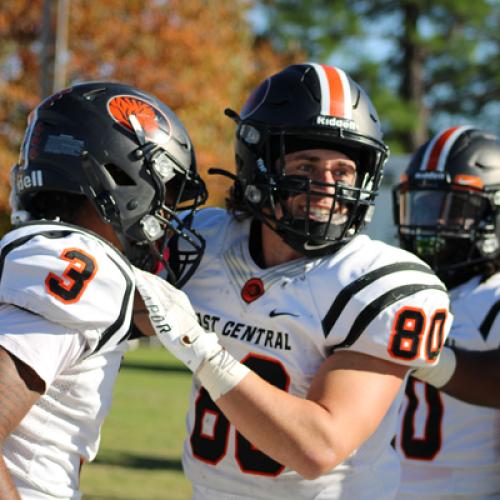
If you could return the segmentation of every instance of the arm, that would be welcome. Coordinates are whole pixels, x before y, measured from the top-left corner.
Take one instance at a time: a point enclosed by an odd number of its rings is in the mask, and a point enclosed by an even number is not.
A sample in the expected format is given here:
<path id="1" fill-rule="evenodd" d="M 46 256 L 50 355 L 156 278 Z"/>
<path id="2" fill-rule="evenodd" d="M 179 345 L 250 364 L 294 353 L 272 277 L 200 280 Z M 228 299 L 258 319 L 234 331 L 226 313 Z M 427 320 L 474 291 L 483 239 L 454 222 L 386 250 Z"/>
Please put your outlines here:
<path id="1" fill-rule="evenodd" d="M 15 428 L 44 391 L 44 383 L 31 368 L 13 356 L 7 351 L 0 347 L 0 443 L 2 448 L 5 440 Z M 0 459 L 0 500 L 12 500 L 20 498 L 12 481 L 10 474 L 7 469 L 2 455 Z"/>
<path id="2" fill-rule="evenodd" d="M 416 370 L 412 375 L 417 378 L 433 385 L 451 396 L 471 404 L 500 408 L 500 349 L 489 351 L 469 351 L 446 347 L 444 347 L 438 366 Z"/>
<path id="3" fill-rule="evenodd" d="M 136 275 L 138 288 L 150 313 L 150 319 L 159 340 L 193 371 L 212 398 L 241 434 L 261 451 L 282 464 L 294 469 L 305 478 L 313 479 L 339 464 L 373 433 L 380 423 L 397 394 L 408 368 L 397 364 L 350 351 L 341 351 L 326 359 L 313 380 L 306 399 L 294 396 L 271 385 L 233 358 L 218 342 L 217 335 L 203 331 L 185 295 L 156 277 L 139 271 Z"/>
<path id="4" fill-rule="evenodd" d="M 408 368 L 369 356 L 349 351 L 341 351 L 329 357 L 320 368 L 313 381 L 306 399 L 291 395 L 269 384 L 252 372 L 230 391 L 216 400 L 217 404 L 242 435 L 260 450 L 282 464 L 294 469 L 305 478 L 313 479 L 330 470 L 342 462 L 372 434 L 379 425 L 396 396 Z"/>
<path id="5" fill-rule="evenodd" d="M 148 311 L 144 303 L 142 298 L 136 289 L 134 297 L 133 322 L 135 326 L 140 332 L 143 336 L 154 336 L 155 334 L 154 330 L 149 319 Z"/>

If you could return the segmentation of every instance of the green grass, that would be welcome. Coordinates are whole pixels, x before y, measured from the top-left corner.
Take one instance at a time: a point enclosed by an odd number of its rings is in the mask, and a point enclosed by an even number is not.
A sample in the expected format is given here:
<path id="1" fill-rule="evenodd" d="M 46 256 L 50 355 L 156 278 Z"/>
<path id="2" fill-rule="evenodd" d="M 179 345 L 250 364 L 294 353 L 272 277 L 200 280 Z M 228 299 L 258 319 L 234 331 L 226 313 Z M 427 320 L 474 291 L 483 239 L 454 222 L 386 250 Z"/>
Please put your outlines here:
<path id="1" fill-rule="evenodd" d="M 191 373 L 161 347 L 140 347 L 127 353 L 115 387 L 112 408 L 103 426 L 101 444 L 96 460 L 83 466 L 81 484 L 85 500 L 186 500 L 190 498 L 191 488 L 182 471 L 181 462 L 182 446 L 185 433 L 185 422 L 191 378 Z"/>

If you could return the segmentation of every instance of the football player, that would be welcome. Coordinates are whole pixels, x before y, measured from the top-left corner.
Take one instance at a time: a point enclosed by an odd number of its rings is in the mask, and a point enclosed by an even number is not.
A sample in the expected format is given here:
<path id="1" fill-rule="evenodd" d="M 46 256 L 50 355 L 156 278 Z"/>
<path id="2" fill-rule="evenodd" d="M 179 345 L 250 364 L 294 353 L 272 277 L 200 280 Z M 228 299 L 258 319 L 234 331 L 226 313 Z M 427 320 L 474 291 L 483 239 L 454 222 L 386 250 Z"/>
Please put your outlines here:
<path id="1" fill-rule="evenodd" d="M 457 126 L 443 130 L 418 149 L 412 158 L 402 181 L 395 189 L 395 217 L 402 247 L 415 253 L 430 265 L 449 288 L 454 319 L 449 338 L 436 368 L 420 368 L 413 374 L 433 385 L 428 385 L 413 378 L 408 383 L 396 444 L 403 463 L 402 483 L 399 497 L 410 499 L 500 498 L 500 410 L 477 405 L 499 406 L 499 367 L 500 327 L 498 313 L 500 294 L 499 224 L 500 212 L 500 139 L 493 134 L 466 126 Z"/>
<path id="2" fill-rule="evenodd" d="M 198 213 L 193 225 L 207 241 L 204 256 L 185 289 L 194 305 L 201 325 L 213 333 L 205 334 L 193 320 L 190 335 L 182 336 L 164 320 L 156 329 L 161 341 L 196 373 L 191 396 L 183 461 L 184 469 L 193 486 L 194 499 L 274 499 L 279 498 L 392 499 L 397 491 L 400 464 L 391 444 L 408 370 L 436 363 L 450 324 L 449 301 L 444 286 L 427 265 L 412 254 L 358 234 L 371 215 L 389 148 L 384 144 L 376 111 L 364 90 L 341 69 L 313 63 L 292 65 L 262 82 L 247 100 L 240 113 L 225 111 L 236 121 L 236 175 L 227 173 L 234 182 L 228 201 L 228 210 L 209 208 Z M 176 305 L 167 292 L 146 274 L 138 285 L 153 315 L 165 318 L 165 311 Z"/>
<path id="3" fill-rule="evenodd" d="M 131 329 L 135 290 L 133 264 L 149 270 L 165 265 L 161 243 L 167 231 L 170 237 L 185 239 L 191 263 L 195 264 L 204 244 L 189 227 L 190 217 L 181 222 L 174 212 L 180 205 L 192 212 L 205 198 L 205 188 L 197 174 L 193 149 L 186 130 L 172 111 L 154 97 L 135 88 L 117 83 L 96 82 L 76 85 L 46 99 L 31 113 L 18 163 L 13 167 L 11 200 L 13 229 L 0 240 L 0 438 L 3 452 L 0 458 L 0 498 L 79 499 L 79 475 L 82 464 L 94 458 L 98 449 L 100 427 L 111 403 L 112 389 Z M 182 268 L 189 273 L 186 261 Z"/>

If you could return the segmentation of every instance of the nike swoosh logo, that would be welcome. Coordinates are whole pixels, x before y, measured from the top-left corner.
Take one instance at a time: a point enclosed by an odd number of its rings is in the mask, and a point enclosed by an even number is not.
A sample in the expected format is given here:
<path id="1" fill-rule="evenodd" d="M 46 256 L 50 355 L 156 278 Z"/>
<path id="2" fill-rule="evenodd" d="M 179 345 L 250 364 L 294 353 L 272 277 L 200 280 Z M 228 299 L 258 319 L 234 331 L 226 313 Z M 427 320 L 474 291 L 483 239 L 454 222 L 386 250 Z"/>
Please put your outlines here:
<path id="1" fill-rule="evenodd" d="M 273 317 L 286 315 L 295 317 L 299 317 L 299 315 L 290 312 L 282 311 L 278 311 L 275 309 L 273 309 L 269 314 L 270 317 Z"/>

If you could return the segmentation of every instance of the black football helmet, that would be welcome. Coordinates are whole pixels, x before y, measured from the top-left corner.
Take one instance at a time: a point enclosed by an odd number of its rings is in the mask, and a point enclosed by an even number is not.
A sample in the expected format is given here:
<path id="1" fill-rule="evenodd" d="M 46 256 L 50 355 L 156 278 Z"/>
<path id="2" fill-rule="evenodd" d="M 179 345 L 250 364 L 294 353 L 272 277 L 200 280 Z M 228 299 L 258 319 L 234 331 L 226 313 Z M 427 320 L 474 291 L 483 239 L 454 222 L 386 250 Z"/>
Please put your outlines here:
<path id="1" fill-rule="evenodd" d="M 499 257 L 500 219 L 500 139 L 492 134 L 468 126 L 458 126 L 443 130 L 419 148 L 412 158 L 400 184 L 394 188 L 394 216 L 402 247 L 416 254 L 429 264 L 447 285 L 455 285 L 471 274 L 477 273 L 478 266 Z"/>
<path id="2" fill-rule="evenodd" d="M 376 112 L 366 92 L 341 69 L 313 63 L 292 65 L 262 82 L 254 91 L 244 105 L 239 115 L 231 110 L 225 112 L 237 122 L 235 155 L 237 168 L 233 195 L 237 209 L 250 214 L 267 224 L 281 236 L 287 244 L 304 255 L 311 256 L 329 254 L 351 238 L 370 220 L 388 152 L 387 146 L 383 143 L 380 123 Z M 339 151 L 355 161 L 357 168 L 356 186 L 318 182 L 303 176 L 285 175 L 285 154 L 306 149 L 329 149 Z M 330 195 L 333 199 L 328 220 L 320 222 L 311 217 L 310 206 L 311 197 L 332 187 Z M 307 207 L 305 215 L 295 216 L 286 208 L 286 199 L 301 194 L 307 194 Z M 340 222 L 333 216 L 337 202 L 349 207 L 349 215 Z M 278 204 L 284 216 L 278 218 L 274 212 Z"/>
<path id="3" fill-rule="evenodd" d="M 165 245 L 169 237 L 183 238 L 188 242 L 190 250 L 184 254 L 185 266 L 177 266 L 186 277 L 191 264 L 198 262 L 204 247 L 204 241 L 190 227 L 192 216 L 197 207 L 206 200 L 206 188 L 196 169 L 195 153 L 187 131 L 172 110 L 153 96 L 127 85 L 110 82 L 92 82 L 79 84 L 52 95 L 39 104 L 30 115 L 18 163 L 13 168 L 11 177 L 12 187 L 11 200 L 13 225 L 29 220 L 47 218 L 36 199 L 43 193 L 62 193 L 85 196 L 91 201 L 103 220 L 112 225 L 132 263 L 149 270 L 166 261 Z M 179 209 L 188 210 L 189 215 L 181 220 L 176 213 Z"/>

